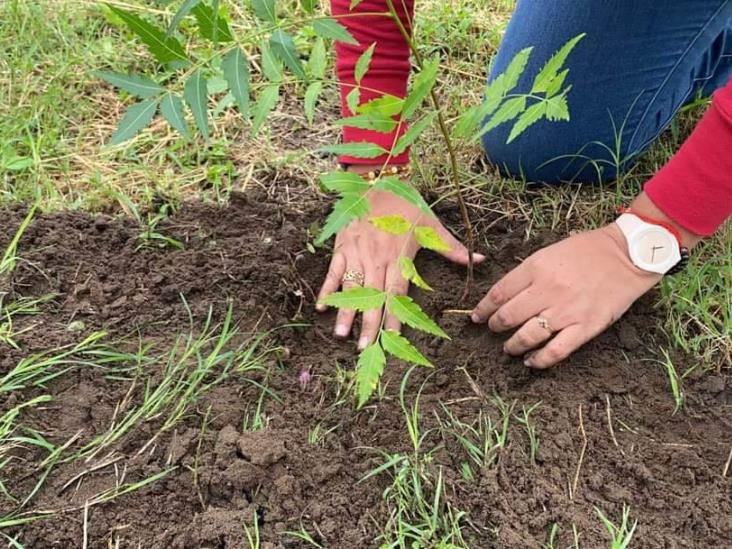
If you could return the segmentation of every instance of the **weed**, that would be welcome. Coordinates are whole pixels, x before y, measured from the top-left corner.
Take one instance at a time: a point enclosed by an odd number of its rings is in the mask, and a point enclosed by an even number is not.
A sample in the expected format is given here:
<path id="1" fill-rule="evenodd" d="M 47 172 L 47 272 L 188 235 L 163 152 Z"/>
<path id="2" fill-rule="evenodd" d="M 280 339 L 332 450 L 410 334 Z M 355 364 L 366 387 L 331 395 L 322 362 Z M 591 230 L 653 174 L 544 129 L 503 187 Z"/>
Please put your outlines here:
<path id="1" fill-rule="evenodd" d="M 17 251 L 20 240 L 32 221 L 39 205 L 39 199 L 36 199 L 28 211 L 5 250 L 3 255 L 0 259 L 0 280 L 8 276 L 14 269 L 18 261 Z"/>
<path id="2" fill-rule="evenodd" d="M 529 439 L 530 447 L 530 460 L 532 465 L 536 464 L 536 459 L 540 443 L 535 423 L 532 422 L 530 416 L 541 403 L 542 402 L 536 402 L 533 406 L 529 407 L 522 406 L 522 410 L 520 416 L 518 413 L 515 417 L 517 421 L 521 424 Z"/>
<path id="3" fill-rule="evenodd" d="M 255 511 L 251 528 L 247 524 L 243 524 L 243 528 L 246 536 L 248 545 L 247 549 L 260 549 L 260 542 L 259 521 Z"/>
<path id="4" fill-rule="evenodd" d="M 137 238 L 139 243 L 136 250 L 153 247 L 162 248 L 168 247 L 180 250 L 184 248 L 183 244 L 179 241 L 165 235 L 158 231 L 158 225 L 168 217 L 168 213 L 170 208 L 169 204 L 163 204 L 157 213 L 148 213 L 144 217 L 135 204 L 125 195 L 118 193 L 116 197 L 126 212 L 134 218 L 142 228 Z"/>
<path id="5" fill-rule="evenodd" d="M 6 303 L 5 299 L 7 294 L 0 293 L 0 343 L 10 346 L 16 349 L 20 348 L 15 340 L 20 335 L 26 332 L 33 330 L 34 326 L 31 325 L 21 330 L 15 330 L 13 319 L 17 317 L 37 314 L 41 312 L 39 305 L 47 302 L 54 298 L 55 294 L 48 294 L 39 298 L 22 298 L 10 303 Z"/>
<path id="6" fill-rule="evenodd" d="M 553 523 L 550 529 L 549 533 L 549 537 L 546 543 L 542 545 L 542 549 L 558 549 L 556 543 L 557 545 L 557 535 L 559 530 L 559 526 L 557 523 Z"/>
<path id="7" fill-rule="evenodd" d="M 611 538 L 611 544 L 610 549 L 628 549 L 638 524 L 637 519 L 629 526 L 630 514 L 630 507 L 624 505 L 620 525 L 616 526 L 605 516 L 599 508 L 595 508 L 597 513 Z"/>
<path id="8" fill-rule="evenodd" d="M 312 536 L 305 528 L 301 522 L 299 531 L 287 531 L 283 533 L 286 535 L 298 539 L 317 549 L 326 549 L 314 540 Z"/>
<path id="9" fill-rule="evenodd" d="M 669 385 L 675 402 L 674 414 L 684 406 L 685 396 L 682 389 L 680 379 L 672 360 L 667 350 L 662 348 L 661 351 L 663 358 L 662 364 L 664 365 L 669 381 Z"/>

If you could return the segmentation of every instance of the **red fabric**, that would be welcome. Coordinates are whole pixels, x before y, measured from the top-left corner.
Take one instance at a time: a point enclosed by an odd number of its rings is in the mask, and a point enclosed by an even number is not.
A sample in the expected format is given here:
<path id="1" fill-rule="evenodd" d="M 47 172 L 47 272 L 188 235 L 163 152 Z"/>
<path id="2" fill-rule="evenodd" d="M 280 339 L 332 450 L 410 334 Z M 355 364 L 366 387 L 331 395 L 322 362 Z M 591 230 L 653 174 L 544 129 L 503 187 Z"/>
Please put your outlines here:
<path id="1" fill-rule="evenodd" d="M 387 15 L 369 15 L 369 13 L 388 13 L 388 8 L 385 0 L 362 0 L 354 10 L 350 10 L 351 0 L 332 0 L 332 13 L 350 32 L 358 42 L 357 46 L 336 41 L 336 71 L 340 83 L 341 101 L 341 110 L 344 117 L 353 115 L 347 107 L 346 97 L 356 84 L 354 73 L 356 63 L 363 52 L 376 42 L 375 49 L 369 69 L 361 82 L 361 104 L 385 94 L 406 97 L 410 68 L 410 50 L 395 22 Z M 391 149 L 400 135 L 406 130 L 406 124 L 402 124 L 395 132 L 388 134 L 355 128 L 345 127 L 343 133 L 343 142 L 365 142 L 378 144 L 387 150 Z M 405 27 L 411 32 L 414 0 L 394 0 L 394 4 Z M 387 160 L 388 154 L 374 159 L 366 159 L 344 156 L 338 159 L 345 164 L 381 164 Z M 409 150 L 389 160 L 389 164 L 405 164 L 409 162 Z"/>
<path id="2" fill-rule="evenodd" d="M 732 213 L 732 78 L 727 85 L 714 94 L 712 105 L 679 151 L 645 186 L 645 192 L 658 208 L 680 225 L 692 233 L 703 236 L 710 236 Z"/>

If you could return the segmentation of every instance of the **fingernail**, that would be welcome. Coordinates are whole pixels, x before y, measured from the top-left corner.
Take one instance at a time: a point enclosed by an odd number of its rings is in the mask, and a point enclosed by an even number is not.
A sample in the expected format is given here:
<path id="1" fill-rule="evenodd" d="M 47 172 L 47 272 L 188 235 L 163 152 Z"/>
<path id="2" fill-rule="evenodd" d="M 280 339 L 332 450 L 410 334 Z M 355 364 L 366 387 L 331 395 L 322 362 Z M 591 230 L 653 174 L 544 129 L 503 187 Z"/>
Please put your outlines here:
<path id="1" fill-rule="evenodd" d="M 471 315 L 471 319 L 473 323 L 477 323 L 481 322 L 481 320 L 480 316 L 476 313 L 472 313 Z"/>
<path id="2" fill-rule="evenodd" d="M 367 336 L 363 336 L 359 339 L 358 344 L 358 349 L 361 350 L 365 349 L 369 344 L 369 339 Z"/>
<path id="3" fill-rule="evenodd" d="M 322 312 L 326 310 L 326 305 L 325 305 L 321 303 L 317 303 L 315 307 L 317 312 Z"/>
<path id="4" fill-rule="evenodd" d="M 534 354 L 529 354 L 531 355 L 526 356 L 524 360 L 524 365 L 528 367 L 534 367 L 534 365 L 532 361 L 533 355 Z"/>
<path id="5" fill-rule="evenodd" d="M 335 335 L 339 337 L 347 337 L 349 333 L 349 330 L 347 326 L 343 325 L 336 325 L 335 329 L 334 330 Z"/>
<path id="6" fill-rule="evenodd" d="M 478 253 L 474 253 L 473 256 L 474 261 L 482 261 L 486 259 L 486 256 L 483 254 Z"/>

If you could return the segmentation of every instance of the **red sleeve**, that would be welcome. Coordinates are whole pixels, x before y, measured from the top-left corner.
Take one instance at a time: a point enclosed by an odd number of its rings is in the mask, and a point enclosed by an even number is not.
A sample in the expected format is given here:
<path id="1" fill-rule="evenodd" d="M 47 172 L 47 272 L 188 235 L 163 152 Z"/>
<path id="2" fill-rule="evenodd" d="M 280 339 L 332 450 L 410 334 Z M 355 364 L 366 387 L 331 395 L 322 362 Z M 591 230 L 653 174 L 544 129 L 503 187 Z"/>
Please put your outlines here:
<path id="1" fill-rule="evenodd" d="M 357 41 L 357 46 L 336 41 L 336 70 L 340 86 L 342 116 L 352 116 L 346 102 L 346 97 L 356 84 L 354 73 L 356 62 L 364 51 L 376 43 L 369 69 L 361 82 L 361 104 L 385 94 L 405 97 L 410 70 L 410 50 L 395 22 L 386 15 L 368 15 L 368 13 L 389 13 L 386 0 L 362 0 L 354 10 L 350 10 L 351 0 L 332 0 L 332 14 L 347 28 Z M 398 138 L 407 129 L 403 123 L 398 132 L 389 134 L 349 127 L 343 128 L 343 142 L 362 142 L 375 143 L 390 151 Z M 396 0 L 394 4 L 405 27 L 411 32 L 414 0 Z M 386 162 L 387 155 L 373 159 L 366 159 L 343 156 L 338 160 L 345 164 L 376 164 Z M 409 150 L 389 160 L 391 164 L 408 164 Z"/>
<path id="2" fill-rule="evenodd" d="M 680 225 L 691 232 L 703 236 L 710 236 L 732 213 L 732 78 L 728 84 L 714 94 L 712 105 L 679 151 L 645 186 L 645 192 L 658 208 Z"/>

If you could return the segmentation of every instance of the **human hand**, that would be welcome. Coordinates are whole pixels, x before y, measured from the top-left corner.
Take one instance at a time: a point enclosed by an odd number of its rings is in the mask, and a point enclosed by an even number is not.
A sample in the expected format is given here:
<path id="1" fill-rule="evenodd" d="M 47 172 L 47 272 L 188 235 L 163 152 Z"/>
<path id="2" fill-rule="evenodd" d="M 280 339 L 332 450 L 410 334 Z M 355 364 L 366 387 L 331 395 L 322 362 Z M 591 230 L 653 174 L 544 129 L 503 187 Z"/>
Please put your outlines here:
<path id="1" fill-rule="evenodd" d="M 476 323 L 488 321 L 489 328 L 496 333 L 519 328 L 504 344 L 504 352 L 517 356 L 541 347 L 525 357 L 524 365 L 536 368 L 547 368 L 563 360 L 582 345 L 602 332 L 625 313 L 632 303 L 657 283 L 662 276 L 638 269 L 629 259 L 625 237 L 614 222 L 600 229 L 575 235 L 536 252 L 496 283 L 475 308 L 471 318 Z"/>
<path id="2" fill-rule="evenodd" d="M 323 313 L 328 307 L 320 301 L 340 288 L 346 289 L 360 285 L 355 280 L 342 280 L 347 272 L 363 274 L 363 286 L 384 290 L 395 295 L 406 295 L 410 283 L 401 274 L 399 259 L 402 255 L 413 260 L 420 248 L 412 232 L 402 235 L 393 235 L 375 227 L 367 218 L 387 215 L 400 215 L 412 223 L 429 226 L 436 230 L 450 249 L 440 254 L 459 265 L 468 265 L 468 251 L 438 220 L 425 214 L 415 206 L 391 193 L 380 191 L 369 192 L 370 212 L 366 219 L 354 221 L 336 235 L 334 250 L 329 269 L 320 291 L 316 310 Z M 361 350 L 374 341 L 384 320 L 384 329 L 400 330 L 400 321 L 391 314 L 383 319 L 383 309 L 365 311 L 363 317 L 358 346 Z M 353 310 L 339 309 L 335 322 L 334 335 L 346 338 L 350 334 L 356 314 Z M 485 255 L 473 254 L 475 264 L 485 260 Z"/>

